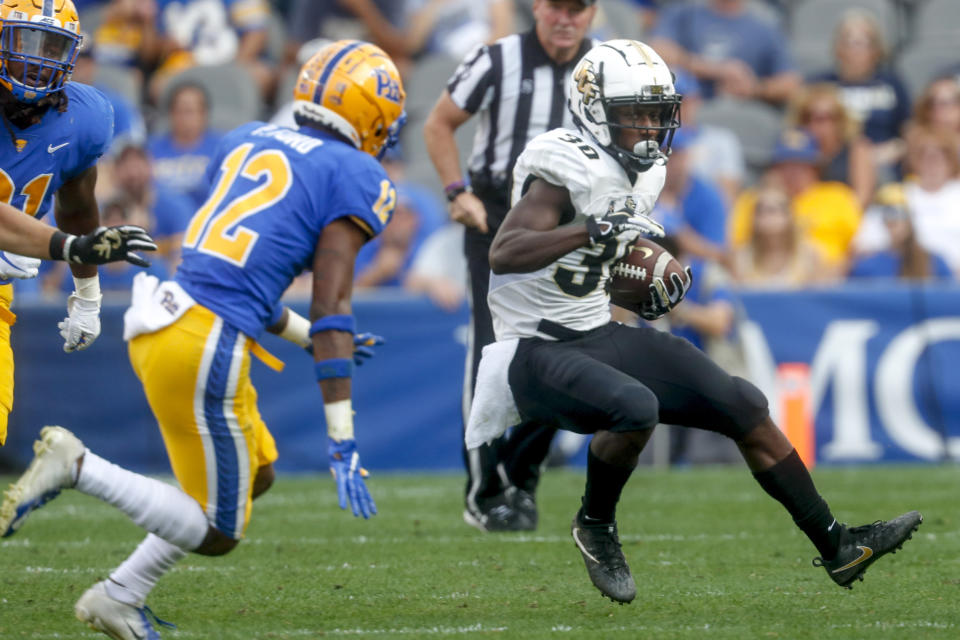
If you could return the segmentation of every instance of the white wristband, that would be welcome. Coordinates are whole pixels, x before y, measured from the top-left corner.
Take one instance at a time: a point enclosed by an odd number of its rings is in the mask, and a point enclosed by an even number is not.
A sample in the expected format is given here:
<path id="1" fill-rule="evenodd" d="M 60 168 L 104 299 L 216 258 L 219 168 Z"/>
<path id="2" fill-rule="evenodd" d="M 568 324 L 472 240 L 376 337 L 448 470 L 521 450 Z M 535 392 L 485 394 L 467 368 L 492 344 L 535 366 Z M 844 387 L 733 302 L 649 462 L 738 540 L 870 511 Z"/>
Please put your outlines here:
<path id="1" fill-rule="evenodd" d="M 329 437 L 338 442 L 345 440 L 354 438 L 354 432 L 352 402 L 350 399 L 343 400 L 324 404 L 324 408 L 327 424 L 327 428 Z"/>
<path id="2" fill-rule="evenodd" d="M 101 298 L 101 292 L 98 274 L 91 277 L 82 278 L 74 277 L 74 282 L 75 292 L 78 298 L 90 301 L 95 301 L 99 302 Z"/>
<path id="3" fill-rule="evenodd" d="M 309 334 L 310 324 L 308 319 L 287 308 L 287 322 L 284 328 L 278 335 L 283 338 L 301 346 L 305 348 L 310 347 L 311 341 Z"/>

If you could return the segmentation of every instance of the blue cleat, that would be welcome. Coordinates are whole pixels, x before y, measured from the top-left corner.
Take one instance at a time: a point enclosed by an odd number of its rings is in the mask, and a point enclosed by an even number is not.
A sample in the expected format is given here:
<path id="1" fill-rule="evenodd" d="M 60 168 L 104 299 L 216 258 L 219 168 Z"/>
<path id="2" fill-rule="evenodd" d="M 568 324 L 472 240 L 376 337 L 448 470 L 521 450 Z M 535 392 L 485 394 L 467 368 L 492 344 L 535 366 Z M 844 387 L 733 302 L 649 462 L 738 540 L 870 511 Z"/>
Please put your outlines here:
<path id="1" fill-rule="evenodd" d="M 77 602 L 74 609 L 76 617 L 82 622 L 86 622 L 92 630 L 99 631 L 117 640 L 161 640 L 161 636 L 151 623 L 151 619 L 160 626 L 176 629 L 175 625 L 160 619 L 146 606 L 137 606 L 118 601 L 110 596 L 106 591 L 105 580 L 95 584 L 86 591 Z"/>

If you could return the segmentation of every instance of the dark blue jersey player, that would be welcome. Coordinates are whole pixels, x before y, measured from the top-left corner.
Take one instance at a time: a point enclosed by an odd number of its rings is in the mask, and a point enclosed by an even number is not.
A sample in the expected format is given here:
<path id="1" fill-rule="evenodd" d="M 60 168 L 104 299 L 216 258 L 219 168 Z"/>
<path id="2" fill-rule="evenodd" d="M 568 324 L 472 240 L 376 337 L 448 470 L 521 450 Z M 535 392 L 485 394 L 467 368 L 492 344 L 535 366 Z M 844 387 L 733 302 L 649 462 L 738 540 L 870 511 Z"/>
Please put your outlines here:
<path id="1" fill-rule="evenodd" d="M 76 615 L 112 637 L 154 637 L 142 605 L 158 578 L 188 552 L 220 556 L 239 542 L 250 516 L 251 501 L 270 486 L 278 450 L 260 415 L 249 373 L 251 354 L 266 358 L 255 342 L 265 329 L 312 349 L 316 375 L 323 397 L 329 444 L 327 453 L 342 509 L 350 505 L 354 514 L 369 517 L 377 512 L 362 476 L 353 429 L 351 390 L 354 349 L 364 338 L 356 333 L 351 309 L 352 279 L 357 251 L 389 223 L 398 196 L 378 161 L 402 126 L 405 96 L 397 69 L 382 50 L 365 42 L 341 41 L 328 45 L 302 67 L 294 93 L 297 130 L 256 122 L 240 127 L 224 137 L 209 167 L 209 193 L 186 229 L 181 263 L 173 280 L 162 282 L 138 273 L 124 325 L 131 361 L 158 421 L 179 488 L 122 469 L 87 451 L 76 437 L 61 427 L 44 428 L 31 470 L 13 487 L 0 509 L 0 535 L 9 535 L 23 523 L 26 515 L 56 489 L 69 486 L 114 504 L 150 533 L 137 550 L 105 580 L 88 589 L 75 606 Z M 312 269 L 314 282 L 309 320 L 295 315 L 278 302 L 292 279 L 306 269 Z"/>
<path id="2" fill-rule="evenodd" d="M 0 14 L 0 200 L 38 218 L 53 209 L 58 228 L 77 235 L 90 232 L 98 227 L 99 215 L 94 193 L 97 174 L 96 164 L 112 138 L 113 110 L 103 95 L 91 87 L 69 82 L 81 40 L 78 15 L 71 0 L 2 0 Z M 10 278 L 35 277 L 38 260 L 4 252 L 0 254 L 0 445 L 6 436 L 7 417 L 13 401 L 13 364 L 9 328 L 16 318 L 10 310 L 13 294 Z M 100 334 L 100 291 L 96 266 L 71 264 L 76 289 L 67 302 L 68 315 L 59 325 L 66 352 L 87 348 Z"/>

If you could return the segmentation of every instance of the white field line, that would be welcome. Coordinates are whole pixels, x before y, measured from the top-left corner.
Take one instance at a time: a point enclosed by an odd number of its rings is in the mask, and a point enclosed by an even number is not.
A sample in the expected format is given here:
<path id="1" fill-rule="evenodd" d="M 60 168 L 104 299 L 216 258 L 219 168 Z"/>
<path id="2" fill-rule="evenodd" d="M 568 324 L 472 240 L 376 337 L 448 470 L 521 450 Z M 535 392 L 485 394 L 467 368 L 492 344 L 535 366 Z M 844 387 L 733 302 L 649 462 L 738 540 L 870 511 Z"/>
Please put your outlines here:
<path id="1" fill-rule="evenodd" d="M 287 629 L 278 630 L 274 633 L 281 637 L 296 637 L 315 638 L 319 632 L 326 636 L 345 637 L 396 636 L 427 637 L 498 633 L 509 632 L 509 626 L 488 626 L 478 623 L 473 625 L 460 626 L 404 627 L 382 628 Z M 878 621 L 871 623 L 839 625 L 828 625 L 832 629 L 928 629 L 945 630 L 958 628 L 958 624 L 919 620 L 921 621 L 885 622 Z M 601 631 L 605 633 L 671 633 L 695 631 L 708 632 L 723 632 L 725 627 L 706 624 L 698 626 L 682 625 L 663 627 L 639 625 L 606 627 Z M 103 637 L 100 633 L 79 631 L 67 634 L 53 633 L 34 633 L 26 637 L 36 640 L 52 640 L 86 638 L 94 639 Z M 550 627 L 549 632 L 557 635 L 578 634 L 596 635 L 597 630 L 558 624 Z M 199 638 L 208 639 L 208 634 L 190 631 L 181 627 L 173 634 L 178 638 Z"/>
<path id="2" fill-rule="evenodd" d="M 410 542 L 412 538 L 399 536 L 383 537 L 366 535 L 347 537 L 287 537 L 265 538 L 261 537 L 245 538 L 241 543 L 245 545 L 274 545 L 278 543 L 324 546 L 341 546 L 345 544 L 370 545 L 392 545 Z M 415 539 L 422 544 L 460 544 L 467 540 L 476 545 L 543 544 L 569 544 L 570 538 L 566 535 L 536 535 L 468 536 L 468 532 L 461 536 L 419 536 Z M 691 535 L 670 533 L 656 534 L 624 534 L 619 537 L 622 542 L 656 543 L 663 542 L 689 543 L 696 542 L 724 542 L 750 540 L 761 536 L 749 530 L 735 533 L 704 533 Z M 79 540 L 65 540 L 49 544 L 58 548 L 69 548 L 100 547 L 107 543 L 86 538 Z M 920 533 L 914 537 L 932 542 L 941 539 L 960 537 L 960 530 Z M 0 542 L 0 548 L 29 548 L 34 544 L 29 536 L 23 534 L 15 539 Z"/>
<path id="3" fill-rule="evenodd" d="M 33 574 L 86 574 L 107 575 L 116 567 L 82 567 L 59 568 L 39 566 L 26 566 L 21 569 L 24 573 Z M 183 565 L 172 568 L 171 573 L 183 572 L 190 573 L 232 573 L 238 571 L 249 571 L 245 569 L 241 569 L 235 566 L 220 564 L 209 566 Z M 342 566 L 327 570 L 341 570 Z"/>

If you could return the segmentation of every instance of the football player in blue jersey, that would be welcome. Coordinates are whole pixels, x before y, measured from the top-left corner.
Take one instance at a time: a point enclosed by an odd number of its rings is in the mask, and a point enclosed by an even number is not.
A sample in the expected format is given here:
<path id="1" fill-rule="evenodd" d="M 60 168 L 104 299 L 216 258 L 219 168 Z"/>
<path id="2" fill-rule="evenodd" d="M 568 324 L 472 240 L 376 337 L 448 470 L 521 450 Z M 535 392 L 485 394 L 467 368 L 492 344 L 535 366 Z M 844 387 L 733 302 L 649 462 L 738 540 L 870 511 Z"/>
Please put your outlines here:
<path id="1" fill-rule="evenodd" d="M 115 638 L 156 637 L 143 603 L 158 579 L 188 552 L 217 556 L 233 550 L 246 529 L 252 500 L 271 486 L 276 446 L 259 413 L 249 374 L 251 353 L 267 361 L 271 358 L 254 342 L 266 329 L 311 349 L 324 405 L 329 442 L 328 455 L 341 507 L 369 519 L 377 510 L 365 484 L 353 431 L 351 376 L 356 358 L 377 339 L 357 333 L 351 310 L 352 279 L 357 251 L 389 223 L 396 201 L 396 190 L 378 161 L 403 126 L 405 93 L 396 66 L 380 48 L 360 41 L 338 41 L 321 50 L 302 67 L 294 93 L 298 131 L 256 121 L 226 134 L 209 168 L 210 192 L 185 231 L 182 261 L 172 281 L 163 282 L 139 273 L 124 324 L 131 360 L 158 421 L 179 488 L 124 470 L 88 451 L 74 435 L 60 427 L 44 427 L 33 462 L 0 506 L 0 536 L 15 533 L 29 513 L 69 486 L 113 504 L 150 533 L 137 549 L 110 577 L 87 590 L 75 605 L 76 616 Z M 279 304 L 280 297 L 294 277 L 306 269 L 313 269 L 313 293 L 309 321 Z"/>
<path id="2" fill-rule="evenodd" d="M 73 235 L 92 232 L 100 222 L 94 191 L 97 175 L 96 163 L 111 141 L 113 124 L 112 110 L 104 95 L 91 87 L 69 81 L 81 42 L 79 17 L 71 0 L 1 0 L 0 11 L 0 200 L 40 219 L 53 208 L 58 228 Z M 96 266 L 71 264 L 76 289 L 67 302 L 68 315 L 59 325 L 66 352 L 87 349 L 100 333 L 99 311 L 101 298 Z M 36 263 L 20 256 L 6 254 L 7 260 L 0 260 L 0 445 L 5 440 L 8 415 L 13 403 L 13 355 L 10 346 L 10 327 L 16 319 L 10 308 L 14 292 L 10 279 L 36 275 Z"/>

